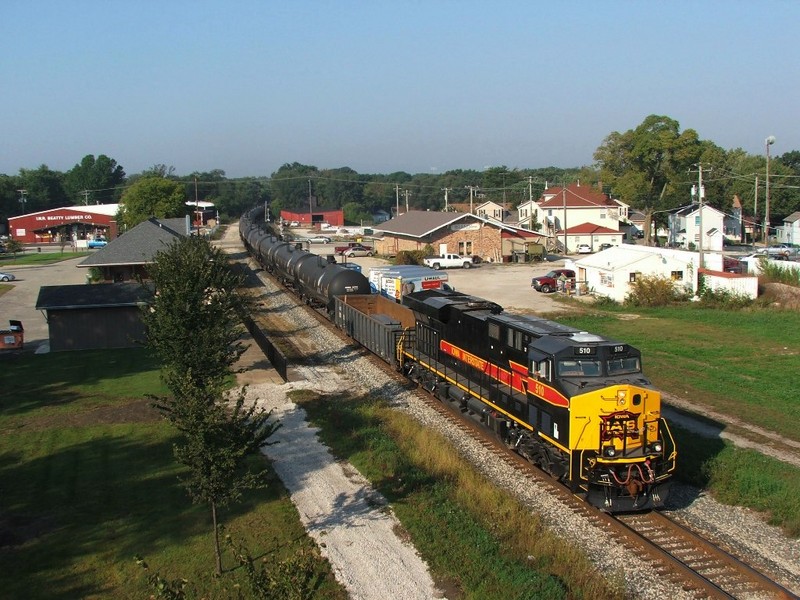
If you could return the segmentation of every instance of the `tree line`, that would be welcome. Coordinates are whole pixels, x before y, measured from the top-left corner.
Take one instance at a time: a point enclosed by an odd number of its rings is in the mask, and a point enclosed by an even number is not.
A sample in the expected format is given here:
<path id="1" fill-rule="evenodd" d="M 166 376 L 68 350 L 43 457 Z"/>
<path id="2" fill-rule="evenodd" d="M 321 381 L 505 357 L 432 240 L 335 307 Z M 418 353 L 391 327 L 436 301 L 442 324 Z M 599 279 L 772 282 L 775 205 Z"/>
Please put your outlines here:
<path id="1" fill-rule="evenodd" d="M 16 214 L 78 204 L 125 202 L 128 207 L 136 207 L 136 220 L 149 216 L 170 217 L 186 215 L 185 202 L 197 199 L 214 203 L 222 216 L 236 217 L 249 207 L 269 201 L 274 211 L 343 210 L 347 223 L 370 223 L 377 210 L 391 213 L 396 209 L 443 210 L 446 204 L 468 204 L 471 194 L 476 203 L 488 200 L 506 203 L 512 209 L 530 198 L 539 198 L 546 187 L 576 182 L 600 185 L 603 191 L 664 223 L 665 211 L 692 203 L 691 187 L 698 184 L 697 170 L 702 169 L 706 203 L 729 214 L 734 195 L 742 202 L 745 214 L 763 220 L 766 209 L 766 155 L 752 155 L 739 148 L 727 150 L 708 140 L 701 140 L 694 129 L 681 130 L 679 123 L 667 116 L 649 115 L 640 125 L 624 132 L 611 132 L 594 152 L 594 165 L 579 167 L 512 168 L 502 165 L 480 170 L 458 169 L 440 173 L 410 174 L 402 171 L 385 174 L 361 174 L 348 167 L 326 169 L 294 162 L 284 164 L 268 176 L 230 179 L 220 169 L 177 176 L 173 168 L 162 164 L 128 177 L 121 166 L 105 155 L 88 155 L 65 174 L 50 170 L 45 164 L 36 169 L 21 169 L 18 175 L 0 175 L 0 222 Z M 770 159 L 770 222 L 779 225 L 786 216 L 800 209 L 800 151 L 792 150 Z M 23 205 L 20 190 L 26 190 Z"/>

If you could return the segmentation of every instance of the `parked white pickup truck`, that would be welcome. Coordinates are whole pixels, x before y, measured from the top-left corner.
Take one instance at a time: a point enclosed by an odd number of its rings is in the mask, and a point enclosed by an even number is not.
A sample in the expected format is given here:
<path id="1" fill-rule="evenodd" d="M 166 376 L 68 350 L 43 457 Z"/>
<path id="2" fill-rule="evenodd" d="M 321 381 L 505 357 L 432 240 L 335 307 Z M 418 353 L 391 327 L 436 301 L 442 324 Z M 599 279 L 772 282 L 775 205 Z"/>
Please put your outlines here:
<path id="1" fill-rule="evenodd" d="M 423 259 L 423 264 L 436 270 L 451 268 L 463 268 L 467 269 L 471 267 L 473 263 L 471 258 L 455 254 L 442 254 L 444 255 L 433 257 L 428 257 Z"/>

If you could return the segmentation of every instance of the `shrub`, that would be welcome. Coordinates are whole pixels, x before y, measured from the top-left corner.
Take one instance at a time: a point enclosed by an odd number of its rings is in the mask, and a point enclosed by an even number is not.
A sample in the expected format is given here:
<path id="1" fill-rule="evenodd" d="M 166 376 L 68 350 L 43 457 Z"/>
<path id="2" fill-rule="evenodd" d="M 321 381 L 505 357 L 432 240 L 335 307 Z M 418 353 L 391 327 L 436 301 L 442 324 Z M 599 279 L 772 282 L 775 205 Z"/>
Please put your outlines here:
<path id="1" fill-rule="evenodd" d="M 752 305 L 752 300 L 746 296 L 725 290 L 715 290 L 704 287 L 700 294 L 700 301 L 703 306 L 712 308 L 739 309 Z"/>
<path id="2" fill-rule="evenodd" d="M 399 251 L 395 259 L 395 264 L 402 265 L 423 265 L 423 260 L 425 257 L 434 255 L 435 251 L 429 243 L 423 249 L 414 251 L 408 250 Z"/>
<path id="3" fill-rule="evenodd" d="M 664 306 L 686 298 L 685 294 L 679 292 L 676 288 L 673 280 L 663 276 L 651 275 L 653 276 L 642 276 L 630 285 L 630 291 L 625 300 L 625 305 L 638 307 L 649 306 Z"/>
<path id="4" fill-rule="evenodd" d="M 619 306 L 618 302 L 609 296 L 600 295 L 595 297 L 595 301 L 594 302 L 595 306 L 602 308 L 611 308 Z"/>
<path id="5" fill-rule="evenodd" d="M 761 278 L 764 282 L 771 283 L 781 283 L 797 287 L 800 287 L 800 269 L 796 269 L 788 266 L 784 267 L 767 261 L 762 261 L 761 268 Z"/>

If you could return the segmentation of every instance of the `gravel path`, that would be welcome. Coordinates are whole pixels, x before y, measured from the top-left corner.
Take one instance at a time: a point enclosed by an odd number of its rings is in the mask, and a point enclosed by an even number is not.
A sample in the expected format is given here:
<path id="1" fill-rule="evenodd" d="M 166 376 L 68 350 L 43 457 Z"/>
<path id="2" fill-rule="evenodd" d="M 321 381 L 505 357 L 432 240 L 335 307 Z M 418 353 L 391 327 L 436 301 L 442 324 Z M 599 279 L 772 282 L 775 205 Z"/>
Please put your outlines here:
<path id="1" fill-rule="evenodd" d="M 274 410 L 274 415 L 283 425 L 270 440 L 276 443 L 265 448 L 264 453 L 272 460 L 274 468 L 288 490 L 306 528 L 332 566 L 336 577 L 353 599 L 422 599 L 442 597 L 436 588 L 425 563 L 410 544 L 403 542 L 396 533 L 400 527 L 385 499 L 349 464 L 336 461 L 325 446 L 319 442 L 315 430 L 306 423 L 304 411 L 286 398 L 287 391 L 299 388 L 312 388 L 324 393 L 340 390 L 341 383 L 329 377 L 324 387 L 320 381 L 286 385 L 262 384 L 249 388 L 248 394 L 267 410 Z"/>

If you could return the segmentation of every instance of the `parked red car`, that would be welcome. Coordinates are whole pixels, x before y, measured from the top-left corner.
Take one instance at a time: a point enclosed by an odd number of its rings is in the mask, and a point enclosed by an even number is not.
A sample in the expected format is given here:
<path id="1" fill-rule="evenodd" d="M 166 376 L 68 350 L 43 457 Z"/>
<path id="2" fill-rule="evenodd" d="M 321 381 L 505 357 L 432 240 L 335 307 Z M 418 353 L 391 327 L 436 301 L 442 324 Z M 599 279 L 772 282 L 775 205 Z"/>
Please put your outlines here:
<path id="1" fill-rule="evenodd" d="M 558 289 L 558 281 L 562 275 L 571 283 L 574 284 L 575 280 L 575 273 L 573 270 L 565 269 L 554 269 L 545 275 L 533 278 L 532 281 L 531 286 L 538 291 L 544 293 L 549 293 Z"/>

